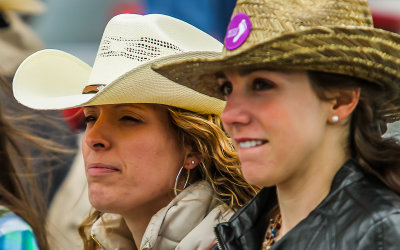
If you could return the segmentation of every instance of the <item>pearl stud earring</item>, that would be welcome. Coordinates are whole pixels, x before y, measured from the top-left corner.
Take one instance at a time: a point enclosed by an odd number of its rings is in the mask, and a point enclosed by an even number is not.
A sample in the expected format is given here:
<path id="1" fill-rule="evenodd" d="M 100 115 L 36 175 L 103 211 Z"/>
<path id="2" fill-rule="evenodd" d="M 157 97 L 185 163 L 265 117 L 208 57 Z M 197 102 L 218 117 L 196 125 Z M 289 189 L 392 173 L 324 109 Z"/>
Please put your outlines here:
<path id="1" fill-rule="evenodd" d="M 193 166 L 195 163 L 195 161 L 192 160 L 191 163 Z"/>
<path id="2" fill-rule="evenodd" d="M 339 117 L 337 115 L 333 115 L 331 118 L 332 122 L 336 123 L 337 122 L 339 121 Z"/>

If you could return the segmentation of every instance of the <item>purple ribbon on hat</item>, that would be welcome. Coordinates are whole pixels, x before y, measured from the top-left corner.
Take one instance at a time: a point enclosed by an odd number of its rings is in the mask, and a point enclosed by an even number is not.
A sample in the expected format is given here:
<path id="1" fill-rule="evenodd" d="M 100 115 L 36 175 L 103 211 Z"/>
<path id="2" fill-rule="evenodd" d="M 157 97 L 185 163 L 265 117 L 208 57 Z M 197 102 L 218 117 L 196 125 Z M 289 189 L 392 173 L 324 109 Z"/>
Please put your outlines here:
<path id="1" fill-rule="evenodd" d="M 229 25 L 228 24 L 227 32 L 226 32 L 224 44 L 227 50 L 233 50 L 239 47 L 245 42 L 249 35 L 251 30 L 251 22 L 249 17 L 244 13 L 237 13 L 232 19 Z"/>

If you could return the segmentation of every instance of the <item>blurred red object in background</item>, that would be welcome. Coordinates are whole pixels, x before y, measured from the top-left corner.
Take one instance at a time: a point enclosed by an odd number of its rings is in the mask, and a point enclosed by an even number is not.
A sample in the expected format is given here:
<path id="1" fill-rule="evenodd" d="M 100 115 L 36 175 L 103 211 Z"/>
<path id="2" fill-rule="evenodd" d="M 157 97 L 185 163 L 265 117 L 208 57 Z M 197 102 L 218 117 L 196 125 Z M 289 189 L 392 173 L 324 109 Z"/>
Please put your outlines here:
<path id="1" fill-rule="evenodd" d="M 398 33 L 400 33 L 400 0 L 368 0 L 372 15 L 375 27 L 378 28 Z"/>
<path id="2" fill-rule="evenodd" d="M 376 12 L 372 12 L 374 24 L 375 27 L 399 33 L 400 31 L 400 12 L 399 15 L 394 15 L 382 12 L 380 12 L 374 11 Z"/>
<path id="3" fill-rule="evenodd" d="M 117 3 L 113 5 L 112 6 L 110 9 L 110 14 L 109 16 L 110 18 L 116 15 L 121 14 L 127 13 L 140 14 L 144 14 L 144 9 L 142 3 L 139 1 L 130 1 L 132 2 L 124 3 Z"/>
<path id="4" fill-rule="evenodd" d="M 74 108 L 63 110 L 61 112 L 65 120 L 69 126 L 74 132 L 78 132 L 83 130 L 84 128 L 84 114 L 82 108 L 78 107 L 80 108 Z"/>

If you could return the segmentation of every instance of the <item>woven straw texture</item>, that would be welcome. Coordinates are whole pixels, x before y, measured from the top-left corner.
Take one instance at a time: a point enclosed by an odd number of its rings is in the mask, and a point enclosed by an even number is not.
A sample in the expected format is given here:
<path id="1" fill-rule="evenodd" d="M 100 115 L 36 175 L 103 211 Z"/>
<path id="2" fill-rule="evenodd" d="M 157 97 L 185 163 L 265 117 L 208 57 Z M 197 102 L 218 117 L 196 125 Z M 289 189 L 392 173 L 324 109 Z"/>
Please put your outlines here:
<path id="1" fill-rule="evenodd" d="M 235 67 L 241 67 L 281 69 L 295 69 L 314 70 L 347 75 L 364 79 L 377 84 L 387 93 L 387 103 L 383 105 L 380 111 L 385 121 L 392 122 L 400 119 L 400 99 L 399 95 L 400 73 L 400 36 L 390 32 L 374 28 L 367 1 L 362 0 L 238 0 L 232 16 L 238 13 L 246 13 L 251 21 L 252 27 L 249 37 L 237 50 L 224 50 L 222 55 L 212 58 L 199 57 L 171 64 L 153 65 L 153 69 L 172 80 L 208 95 L 223 99 L 216 84 L 215 73 L 222 70 Z"/>

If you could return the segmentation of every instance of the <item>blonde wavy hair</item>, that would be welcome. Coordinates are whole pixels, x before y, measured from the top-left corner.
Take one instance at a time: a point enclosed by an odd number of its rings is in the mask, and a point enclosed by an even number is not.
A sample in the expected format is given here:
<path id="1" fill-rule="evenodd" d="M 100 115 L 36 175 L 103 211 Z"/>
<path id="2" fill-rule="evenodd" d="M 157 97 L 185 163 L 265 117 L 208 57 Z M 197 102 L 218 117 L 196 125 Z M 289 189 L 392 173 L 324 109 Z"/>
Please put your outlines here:
<path id="1" fill-rule="evenodd" d="M 223 129 L 221 120 L 219 116 L 207 114 L 200 114 L 167 105 L 167 109 L 172 127 L 176 130 L 178 139 L 181 145 L 191 146 L 195 153 L 199 153 L 202 161 L 195 170 L 195 174 L 189 179 L 192 183 L 199 180 L 204 180 L 208 181 L 216 194 L 216 198 L 225 204 L 230 208 L 235 210 L 242 206 L 254 196 L 260 188 L 252 186 L 246 182 L 242 174 L 238 156 L 229 138 Z M 97 244 L 94 239 L 90 237 L 90 229 L 96 220 L 101 217 L 102 212 L 96 210 L 79 226 L 79 233 L 84 243 L 84 250 L 96 249 Z"/>
<path id="2" fill-rule="evenodd" d="M 220 117 L 215 115 L 206 115 L 194 113 L 189 111 L 173 107 L 167 107 L 171 118 L 172 125 L 176 128 L 181 145 L 190 145 L 194 151 L 200 153 L 202 161 L 200 165 L 201 179 L 208 181 L 216 193 L 218 199 L 234 209 L 242 206 L 256 194 L 257 189 L 249 184 L 245 181 L 241 171 L 239 158 L 232 144 L 230 139 L 223 130 Z"/>

